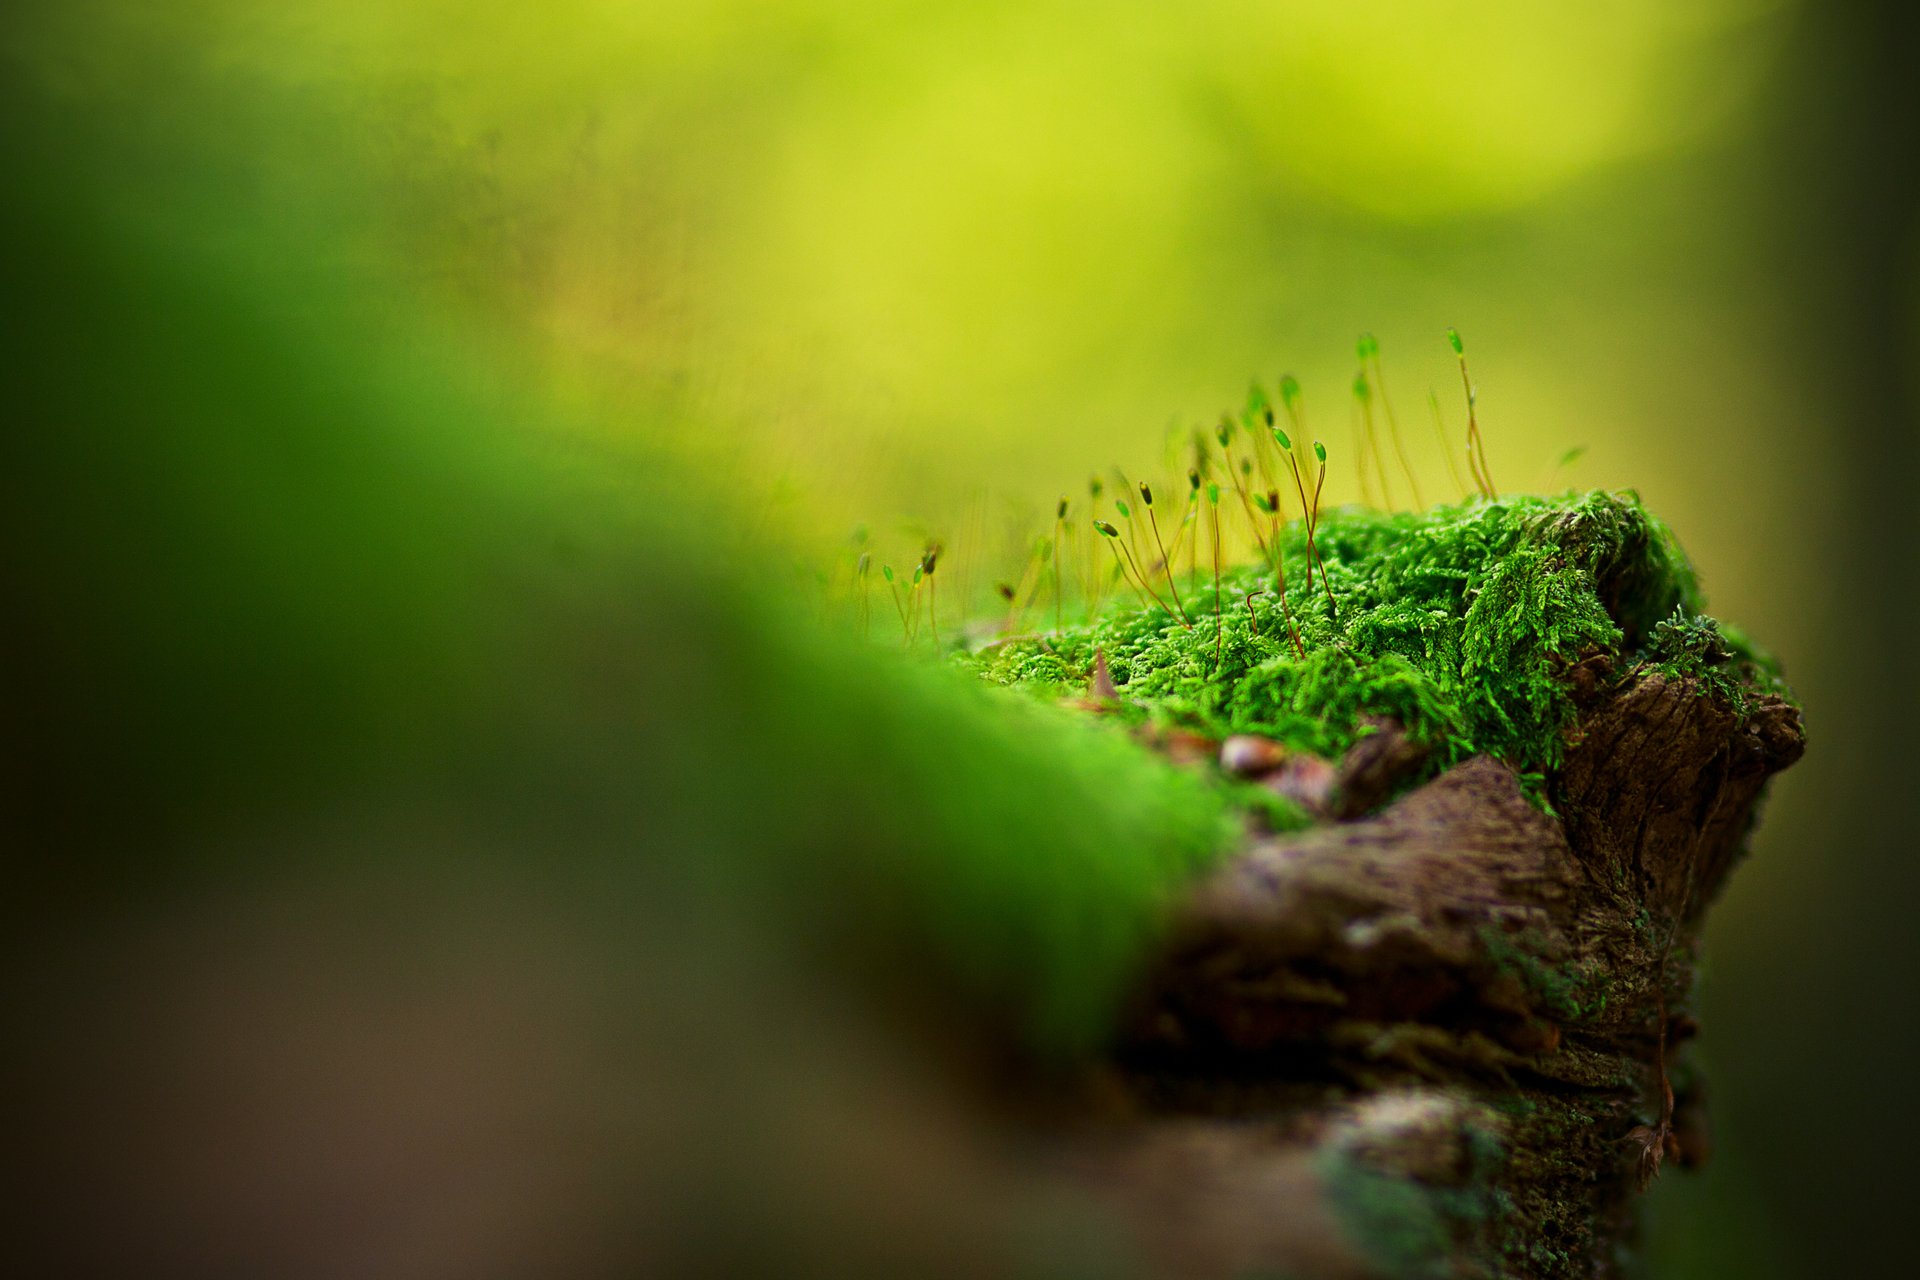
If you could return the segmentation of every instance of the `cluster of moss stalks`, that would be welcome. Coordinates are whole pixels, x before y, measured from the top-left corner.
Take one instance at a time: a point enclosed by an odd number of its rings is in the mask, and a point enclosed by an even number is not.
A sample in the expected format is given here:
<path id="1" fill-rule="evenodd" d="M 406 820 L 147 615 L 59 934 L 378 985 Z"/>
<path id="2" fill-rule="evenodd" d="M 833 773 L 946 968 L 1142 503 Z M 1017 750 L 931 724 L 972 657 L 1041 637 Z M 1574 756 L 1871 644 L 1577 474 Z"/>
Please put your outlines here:
<path id="1" fill-rule="evenodd" d="M 1300 751 L 1336 758 L 1368 731 L 1365 716 L 1391 717 L 1430 752 L 1428 775 L 1476 754 L 1487 753 L 1511 765 L 1536 791 L 1559 763 L 1576 713 L 1570 670 L 1603 654 L 1616 677 L 1648 666 L 1695 679 L 1742 711 L 1753 690 L 1785 692 L 1772 663 L 1735 631 L 1703 615 L 1696 575 L 1671 533 L 1631 492 L 1592 492 L 1556 497 L 1502 497 L 1395 514 L 1350 507 L 1322 514 L 1309 550 L 1305 526 L 1296 521 L 1277 541 L 1287 572 L 1284 610 L 1271 564 L 1236 567 L 1215 580 L 1204 568 L 1183 574 L 1190 625 L 1164 607 L 1114 608 L 1077 625 L 989 644 L 962 659 L 991 681 L 1057 695 L 1083 695 L 1100 656 L 1118 692 L 1122 719 L 1208 735 L 1261 734 Z"/>

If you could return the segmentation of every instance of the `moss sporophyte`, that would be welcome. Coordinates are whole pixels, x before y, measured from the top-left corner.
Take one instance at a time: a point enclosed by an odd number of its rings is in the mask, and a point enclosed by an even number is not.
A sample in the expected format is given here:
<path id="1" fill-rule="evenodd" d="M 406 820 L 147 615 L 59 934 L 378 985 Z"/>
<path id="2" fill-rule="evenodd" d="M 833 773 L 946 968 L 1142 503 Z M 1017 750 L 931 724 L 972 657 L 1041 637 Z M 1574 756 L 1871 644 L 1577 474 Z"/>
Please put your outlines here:
<path id="1" fill-rule="evenodd" d="M 1081 699 L 1101 658 L 1120 697 L 1109 713 L 1125 722 L 1212 739 L 1252 733 L 1318 758 L 1337 758 L 1387 719 L 1426 752 L 1428 776 L 1481 752 L 1506 762 L 1540 796 L 1563 758 L 1576 717 L 1575 687 L 1655 668 L 1745 712 L 1750 691 L 1783 692 L 1768 659 L 1704 615 L 1694 572 L 1668 529 L 1629 491 L 1505 497 L 1494 492 L 1463 343 L 1450 331 L 1469 411 L 1464 456 L 1474 492 L 1456 502 L 1409 510 L 1323 507 L 1329 450 L 1306 436 L 1300 384 L 1287 376 L 1271 399 L 1256 385 L 1240 415 L 1223 415 L 1211 436 L 1194 432 L 1187 482 L 1180 523 L 1162 522 L 1153 484 L 1116 474 L 1125 496 L 1109 499 L 1120 523 L 1100 515 L 1106 485 L 1089 482 L 1090 515 L 1071 521 L 1069 499 L 1057 502 L 1051 531 L 1034 542 L 997 626 L 952 629 L 954 659 L 989 681 L 1063 699 Z M 1370 413 L 1387 409 L 1376 341 L 1361 338 L 1356 386 L 1356 464 L 1385 497 L 1393 454 L 1411 493 L 1419 488 L 1390 415 L 1384 448 Z M 938 548 L 929 547 L 901 610 L 907 643 L 936 634 L 931 579 Z M 1021 632 L 1017 624 L 1041 594 L 1052 596 L 1050 629 Z M 1190 525 L 1187 582 L 1183 591 L 1175 565 Z M 1084 521 L 1084 543 L 1063 537 Z M 924 629 L 917 595 L 928 595 Z M 1117 599 L 1105 585 L 1127 583 Z"/>
<path id="2" fill-rule="evenodd" d="M 1321 587 L 1310 592 L 1299 574 L 1285 596 L 1267 563 L 1224 568 L 1196 605 L 1216 625 L 1198 632 L 1162 604 L 1110 610 L 1084 622 L 987 646 L 962 658 L 988 680 L 1067 695 L 1083 691 L 1097 654 L 1102 654 L 1129 715 L 1215 735 L 1258 734 L 1324 757 L 1341 755 L 1366 731 L 1364 716 L 1390 716 L 1431 751 L 1437 768 L 1485 751 L 1525 773 L 1542 774 L 1558 766 L 1576 713 L 1568 669 L 1598 654 L 1611 655 L 1621 672 L 1647 662 L 1729 692 L 1766 678 L 1764 661 L 1702 617 L 1694 575 L 1670 533 L 1631 493 L 1596 492 L 1560 498 L 1510 497 L 1394 514 L 1348 508 L 1282 527 L 1276 554 L 1305 564 L 1312 538 Z M 1632 596 L 1609 611 L 1602 584 L 1633 583 Z M 1297 630 L 1299 649 L 1281 619 L 1283 607 Z"/>
<path id="3" fill-rule="evenodd" d="M 1343 1229 L 1383 1274 L 1451 1276 L 1468 1253 L 1498 1259 L 1518 1274 L 1587 1275 L 1627 1219 L 1627 1187 L 1701 1155 L 1697 1090 L 1684 1057 L 1696 922 L 1747 823 L 1758 784 L 1798 755 L 1799 724 L 1770 660 L 1705 613 L 1695 574 L 1671 532 L 1629 489 L 1530 496 L 1498 492 L 1462 340 L 1449 333 L 1466 403 L 1464 438 L 1433 415 L 1457 489 L 1428 506 L 1388 403 L 1375 341 L 1360 340 L 1347 441 L 1316 439 L 1297 380 L 1258 388 L 1209 430 L 1177 433 L 1157 470 L 1103 471 L 1085 495 L 1021 521 L 1004 552 L 953 539 L 956 567 L 972 554 L 1000 569 L 1001 603 L 942 630 L 934 651 L 963 671 L 919 669 L 929 684 L 975 700 L 1039 759 L 1062 756 L 1090 779 L 1084 810 L 1117 832 L 1132 927 L 1149 960 L 1103 971 L 1131 993 L 1103 1042 L 1154 1073 L 1167 1064 L 1201 1086 L 1225 1063 L 1232 1097 L 1270 1068 L 1278 1099 L 1311 1082 L 1326 1126 L 1312 1131 L 1319 1186 Z M 1459 1108 L 1440 1176 L 1386 1163 L 1356 1115 L 1409 1102 Z M 1144 798 L 1193 853 L 1164 862 L 1129 808 Z M 925 648 L 935 608 L 929 587 L 924 628 L 912 593 L 902 614 L 908 646 Z M 1047 855 L 994 862 L 1059 885 Z M 1330 471 L 1370 502 L 1328 502 Z M 864 593 L 867 560 L 847 563 L 842 580 Z M 1015 848 L 996 814 L 982 845 Z M 1238 859 L 1194 894 L 1182 888 L 1225 859 Z M 849 594 L 848 621 L 864 624 L 864 596 Z"/>

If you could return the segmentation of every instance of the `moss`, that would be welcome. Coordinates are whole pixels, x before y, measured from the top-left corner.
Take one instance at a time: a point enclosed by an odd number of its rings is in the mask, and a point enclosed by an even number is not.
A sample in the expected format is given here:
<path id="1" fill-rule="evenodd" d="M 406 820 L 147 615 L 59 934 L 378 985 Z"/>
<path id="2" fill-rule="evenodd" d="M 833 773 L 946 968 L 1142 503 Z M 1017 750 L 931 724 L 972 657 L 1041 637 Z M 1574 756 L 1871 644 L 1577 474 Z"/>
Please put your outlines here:
<path id="1" fill-rule="evenodd" d="M 1501 1208 L 1489 1221 L 1489 1253 L 1505 1262 L 1499 1273 L 1557 1278 L 1592 1274 L 1591 1259 L 1604 1240 L 1586 1196 L 1611 1144 L 1595 1116 L 1568 1099 L 1546 1091 L 1532 1091 L 1518 1123 L 1525 1125 L 1526 1137 L 1514 1140 L 1511 1158 L 1494 1172 L 1496 1185 L 1492 1193 Z"/>
<path id="2" fill-rule="evenodd" d="M 1782 678 L 1777 661 L 1748 641 L 1744 634 L 1709 617 L 1677 607 L 1671 615 L 1655 624 L 1641 658 L 1669 678 L 1695 681 L 1703 696 L 1715 696 L 1729 703 L 1739 715 L 1747 714 L 1753 694 L 1769 694 L 1793 701 L 1793 694 Z"/>
<path id="3" fill-rule="evenodd" d="M 1129 717 L 1170 717 L 1214 734 L 1258 733 L 1324 756 L 1339 756 L 1364 732 L 1363 715 L 1391 715 L 1431 751 L 1434 772 L 1480 752 L 1493 754 L 1528 777 L 1537 796 L 1561 761 L 1576 708 L 1567 672 L 1594 653 L 1612 655 L 1617 672 L 1647 661 L 1690 675 L 1713 675 L 1708 687 L 1744 706 L 1739 690 L 1778 684 L 1763 656 L 1704 616 L 1694 571 L 1667 528 L 1630 492 L 1592 492 L 1551 498 L 1515 497 L 1392 514 L 1349 508 L 1325 514 L 1314 542 L 1325 571 L 1308 586 L 1305 530 L 1297 521 L 1280 536 L 1288 584 L 1284 614 L 1267 565 L 1240 566 L 1223 577 L 1218 599 L 1210 581 L 1190 593 L 1191 630 L 1162 608 L 1113 608 L 1091 620 L 964 658 L 986 679 L 1045 693 L 1084 690 L 1096 653 L 1103 651 Z M 1288 638 L 1287 615 L 1299 630 L 1299 653 Z"/>
<path id="4" fill-rule="evenodd" d="M 1551 963 L 1539 955 L 1526 931 L 1514 936 L 1490 926 L 1479 933 L 1486 957 L 1497 969 L 1515 975 L 1537 1001 L 1538 1008 L 1563 1023 L 1576 1024 L 1604 1011 L 1607 1003 L 1607 984 L 1603 974 L 1589 967 Z"/>
<path id="5" fill-rule="evenodd" d="M 1511 1213 L 1511 1200 L 1496 1183 L 1507 1160 L 1506 1145 L 1495 1131 L 1470 1121 L 1461 1124 L 1463 1170 L 1443 1182 L 1430 1182 L 1401 1171 L 1378 1167 L 1363 1155 L 1333 1144 L 1316 1161 L 1316 1171 L 1347 1240 L 1361 1252 L 1376 1273 L 1402 1280 L 1449 1277 L 1458 1274 L 1457 1261 L 1462 1246 L 1482 1240 Z"/>
<path id="6" fill-rule="evenodd" d="M 1336 1156 L 1322 1161 L 1318 1170 L 1346 1235 L 1381 1273 L 1396 1277 L 1442 1277 L 1450 1275 L 1454 1233 L 1440 1198 L 1453 1193 L 1438 1191 L 1402 1177 L 1371 1170 Z"/>

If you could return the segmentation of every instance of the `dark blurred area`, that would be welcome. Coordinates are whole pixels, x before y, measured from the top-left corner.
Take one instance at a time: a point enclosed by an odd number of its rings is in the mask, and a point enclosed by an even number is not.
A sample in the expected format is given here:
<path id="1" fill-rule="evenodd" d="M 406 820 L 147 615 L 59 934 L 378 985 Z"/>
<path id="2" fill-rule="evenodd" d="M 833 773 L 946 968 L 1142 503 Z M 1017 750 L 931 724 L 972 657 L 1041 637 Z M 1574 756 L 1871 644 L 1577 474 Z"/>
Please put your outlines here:
<path id="1" fill-rule="evenodd" d="M 1712 930 L 1702 1008 L 1718 1150 L 1704 1172 L 1664 1177 L 1651 1197 L 1648 1272 L 1666 1277 L 1906 1275 L 1920 874 L 1908 811 L 1920 433 L 1920 24 L 1905 5 L 1625 5 L 1617 16 L 1401 5 L 1353 18 L 1212 4 L 1175 16 L 1080 9 L 846 17 L 809 4 L 539 15 L 459 7 L 27 6 L 5 19 L 0 361 L 9 406 L 0 475 L 6 738 L 8 1092 L 27 1195 L 14 1239 L 30 1274 L 249 1276 L 702 1275 L 1133 1275 L 1126 1227 L 1062 1191 L 980 1093 L 1013 1075 L 1039 1090 L 1095 1042 L 1156 889 L 1209 840 L 1139 767 L 1049 720 L 1003 724 L 1002 708 L 818 627 L 807 559 L 863 513 L 960 522 L 982 486 L 1031 505 L 1238 389 L 1286 348 L 1336 388 L 1352 330 L 1483 336 L 1503 481 L 1521 489 L 1570 443 L 1595 445 L 1578 483 L 1638 485 L 1695 550 L 1717 610 L 1781 653 L 1807 708 L 1809 756 L 1785 779 Z M 1410 382 L 1448 370 L 1409 353 Z"/>
<path id="2" fill-rule="evenodd" d="M 1794 1276 L 1907 1274 L 1913 1253 L 1898 1227 L 1916 1184 L 1904 1154 L 1920 1136 L 1905 1097 L 1920 1020 L 1910 993 L 1920 969 L 1920 947 L 1908 908 L 1920 886 L 1915 840 L 1901 805 L 1919 702 L 1913 682 L 1885 677 L 1904 668 L 1916 620 L 1916 484 L 1920 469 L 1920 140 L 1906 122 L 1920 117 L 1920 18 L 1909 5 L 1854 3 L 1808 7 L 1794 24 L 1792 69 L 1767 107 L 1766 145 L 1751 196 L 1765 210 L 1755 266 L 1777 272 L 1794 320 L 1779 353 L 1779 374 L 1815 395 L 1823 413 L 1804 427 L 1808 446 L 1846 459 L 1833 502 L 1783 508 L 1777 518 L 1792 527 L 1831 526 L 1833 573 L 1815 608 L 1822 616 L 1821 659 L 1793 667 L 1815 749 L 1767 820 L 1758 846 L 1793 898 L 1761 938 L 1715 936 L 1704 994 L 1715 1113 L 1730 1170 L 1661 1187 L 1655 1235 L 1674 1275 L 1733 1275 L 1752 1265 Z"/>

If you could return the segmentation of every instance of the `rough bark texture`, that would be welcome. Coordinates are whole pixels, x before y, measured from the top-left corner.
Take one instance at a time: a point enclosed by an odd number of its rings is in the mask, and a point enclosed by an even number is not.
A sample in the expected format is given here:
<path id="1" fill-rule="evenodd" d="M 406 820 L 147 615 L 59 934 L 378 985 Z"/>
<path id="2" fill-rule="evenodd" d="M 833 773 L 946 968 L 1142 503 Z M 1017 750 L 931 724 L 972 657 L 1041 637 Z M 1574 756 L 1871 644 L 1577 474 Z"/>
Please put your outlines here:
<path id="1" fill-rule="evenodd" d="M 1549 789 L 1554 816 L 1530 801 L 1509 768 L 1484 756 L 1459 765 L 1376 812 L 1258 843 L 1204 882 L 1187 903 L 1138 1000 L 1116 1061 L 1136 1118 L 1089 1160 L 1084 1174 L 1123 1205 L 1166 1274 L 1180 1276 L 1612 1276 L 1632 1246 L 1634 1198 L 1662 1161 L 1695 1164 L 1707 1154 L 1699 1084 L 1685 1057 L 1699 921 L 1740 853 L 1766 779 L 1798 758 L 1804 744 L 1797 710 L 1775 698 L 1755 697 L 1742 714 L 1693 682 L 1642 670 L 1616 678 L 1595 658 L 1578 731 Z M 1329 811 L 1361 812 L 1420 762 L 1391 729 L 1364 740 L 1339 766 Z"/>

